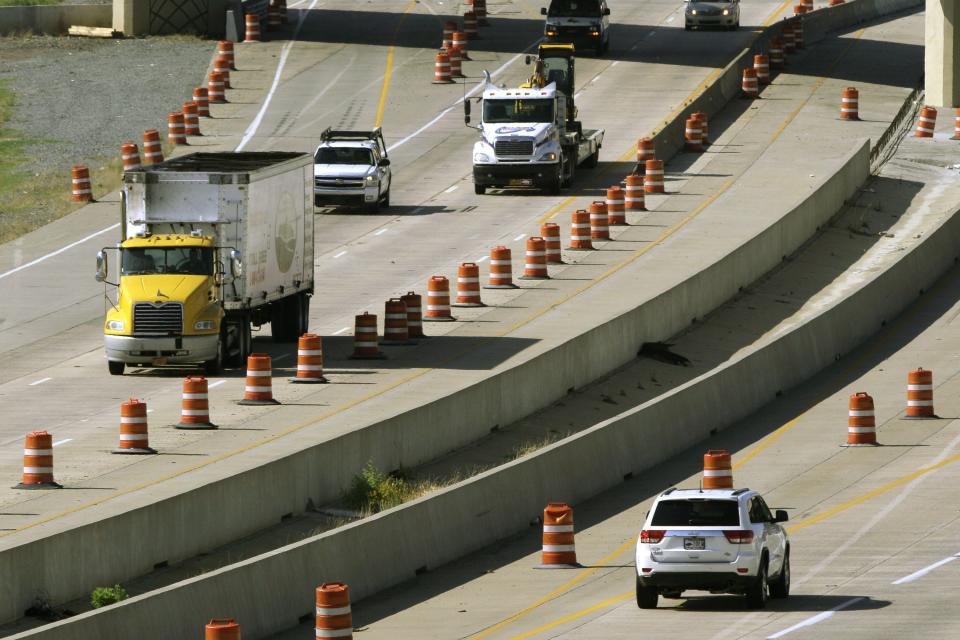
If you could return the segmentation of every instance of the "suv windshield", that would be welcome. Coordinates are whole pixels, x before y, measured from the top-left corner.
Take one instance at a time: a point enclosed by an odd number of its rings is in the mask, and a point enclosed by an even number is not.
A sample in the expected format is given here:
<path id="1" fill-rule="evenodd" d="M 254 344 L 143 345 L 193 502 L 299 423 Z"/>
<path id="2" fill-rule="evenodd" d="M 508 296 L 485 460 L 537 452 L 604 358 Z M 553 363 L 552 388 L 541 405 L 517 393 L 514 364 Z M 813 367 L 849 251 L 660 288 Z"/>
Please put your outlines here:
<path id="1" fill-rule="evenodd" d="M 697 525 L 704 526 L 740 526 L 740 520 L 738 502 L 734 500 L 694 499 L 665 500 L 658 503 L 656 510 L 651 521 L 651 526 L 660 526 L 664 527 Z"/>
<path id="2" fill-rule="evenodd" d="M 488 123 L 541 123 L 553 121 L 553 100 L 549 99 L 491 99 L 483 101 L 483 122 Z"/>
<path id="3" fill-rule="evenodd" d="M 130 248 L 122 250 L 121 269 L 121 275 L 183 274 L 188 275 L 213 275 L 213 249 L 198 247 L 179 247 L 175 248 Z"/>
<path id="4" fill-rule="evenodd" d="M 316 164 L 366 165 L 369 166 L 373 164 L 373 158 L 372 153 L 368 148 L 345 147 L 325 147 L 318 150 L 315 159 Z"/>
<path id="5" fill-rule="evenodd" d="M 548 12 L 548 17 L 600 17 L 600 3 L 596 0 L 552 0 Z"/>

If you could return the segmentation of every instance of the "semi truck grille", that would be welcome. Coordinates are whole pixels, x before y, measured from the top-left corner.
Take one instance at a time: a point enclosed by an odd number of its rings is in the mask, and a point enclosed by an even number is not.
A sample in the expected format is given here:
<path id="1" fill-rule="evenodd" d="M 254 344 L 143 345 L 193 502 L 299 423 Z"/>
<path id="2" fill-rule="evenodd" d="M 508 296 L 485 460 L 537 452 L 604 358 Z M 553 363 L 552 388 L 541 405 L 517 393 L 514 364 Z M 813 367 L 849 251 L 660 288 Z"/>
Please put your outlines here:
<path id="1" fill-rule="evenodd" d="M 134 335 L 182 335 L 183 311 L 181 303 L 166 303 L 156 307 L 150 303 L 136 303 L 134 307 L 133 330 Z"/>
<path id="2" fill-rule="evenodd" d="M 320 188 L 331 189 L 343 188 L 346 189 L 356 189 L 364 186 L 364 180 L 328 178 L 315 178 L 315 186 Z"/>
<path id="3" fill-rule="evenodd" d="M 533 154 L 533 140 L 518 140 L 516 141 L 497 141 L 495 144 L 495 152 L 498 157 L 507 156 L 529 156 Z"/>

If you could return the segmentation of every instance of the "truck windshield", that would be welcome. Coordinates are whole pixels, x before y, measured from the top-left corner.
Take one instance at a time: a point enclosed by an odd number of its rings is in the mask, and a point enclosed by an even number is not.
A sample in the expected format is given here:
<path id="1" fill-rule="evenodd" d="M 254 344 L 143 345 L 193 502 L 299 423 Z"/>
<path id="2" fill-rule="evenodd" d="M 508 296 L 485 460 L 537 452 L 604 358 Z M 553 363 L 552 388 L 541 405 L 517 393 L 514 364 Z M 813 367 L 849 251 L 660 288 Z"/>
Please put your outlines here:
<path id="1" fill-rule="evenodd" d="M 121 275 L 181 274 L 213 276 L 213 249 L 200 247 L 179 247 L 173 248 L 152 247 L 148 248 L 130 248 L 122 250 Z"/>
<path id="2" fill-rule="evenodd" d="M 518 122 L 541 123 L 553 121 L 553 100 L 549 99 L 488 99 L 483 101 L 483 122 L 488 123 L 513 123 Z"/>
<path id="3" fill-rule="evenodd" d="M 739 526 L 740 522 L 738 502 L 734 500 L 719 500 L 713 499 L 691 500 L 662 500 L 657 506 L 651 521 L 651 526 L 666 527 L 699 525 L 704 526 Z"/>
<path id="4" fill-rule="evenodd" d="M 368 148 L 345 147 L 326 147 L 318 150 L 315 159 L 316 164 L 364 165 L 369 166 L 373 164 L 373 158 L 372 153 Z"/>
<path id="5" fill-rule="evenodd" d="M 600 3 L 596 0 L 552 0 L 548 12 L 548 17 L 600 17 Z"/>

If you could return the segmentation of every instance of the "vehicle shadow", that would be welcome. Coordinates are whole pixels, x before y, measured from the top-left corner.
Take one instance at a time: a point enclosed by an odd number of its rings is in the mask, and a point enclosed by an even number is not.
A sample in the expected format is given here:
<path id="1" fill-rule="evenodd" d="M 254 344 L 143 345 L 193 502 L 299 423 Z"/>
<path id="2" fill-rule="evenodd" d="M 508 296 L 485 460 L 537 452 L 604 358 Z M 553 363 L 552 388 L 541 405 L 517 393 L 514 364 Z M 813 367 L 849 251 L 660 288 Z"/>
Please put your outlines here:
<path id="1" fill-rule="evenodd" d="M 891 601 L 874 599 L 868 596 L 862 596 L 838 594 L 791 594 L 787 599 L 772 599 L 767 603 L 766 610 L 778 612 L 805 612 L 816 613 L 828 611 L 840 607 L 844 610 L 859 611 L 881 609 L 891 605 Z M 684 595 L 680 604 L 670 610 L 681 612 L 693 612 L 743 610 L 750 610 L 744 598 L 736 595 Z"/>

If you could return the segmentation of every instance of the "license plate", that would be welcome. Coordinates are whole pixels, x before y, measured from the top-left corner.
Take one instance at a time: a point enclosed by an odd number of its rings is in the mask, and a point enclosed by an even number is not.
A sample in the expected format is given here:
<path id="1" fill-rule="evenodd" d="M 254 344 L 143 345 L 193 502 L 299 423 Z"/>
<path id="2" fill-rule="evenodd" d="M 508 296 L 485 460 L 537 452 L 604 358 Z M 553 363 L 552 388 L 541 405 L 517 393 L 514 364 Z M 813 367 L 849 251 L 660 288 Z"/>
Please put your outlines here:
<path id="1" fill-rule="evenodd" d="M 532 184 L 532 180 L 528 179 L 510 179 L 509 184 L 511 186 L 528 186 Z"/>
<path id="2" fill-rule="evenodd" d="M 692 551 L 705 549 L 705 538 L 701 537 L 685 537 L 684 540 L 684 549 Z"/>

